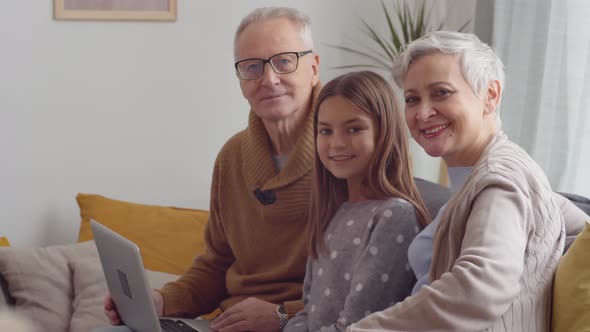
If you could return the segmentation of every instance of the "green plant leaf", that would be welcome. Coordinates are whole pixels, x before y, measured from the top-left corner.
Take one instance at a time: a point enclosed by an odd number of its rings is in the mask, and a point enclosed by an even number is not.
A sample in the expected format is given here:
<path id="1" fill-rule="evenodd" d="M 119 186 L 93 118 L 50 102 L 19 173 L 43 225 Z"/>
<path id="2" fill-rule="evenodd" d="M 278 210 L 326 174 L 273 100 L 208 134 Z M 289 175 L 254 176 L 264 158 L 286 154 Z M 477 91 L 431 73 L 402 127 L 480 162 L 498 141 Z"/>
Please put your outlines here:
<path id="1" fill-rule="evenodd" d="M 385 68 L 387 68 L 391 66 L 386 62 L 373 55 L 370 54 L 363 51 L 360 51 L 349 47 L 336 45 L 326 45 L 328 46 L 345 51 L 351 53 L 355 54 L 368 58 L 373 61 L 377 63 L 381 66 Z"/>
<path id="2" fill-rule="evenodd" d="M 424 28 L 424 32 L 433 31 L 429 28 L 430 26 L 430 24 L 429 24 L 432 11 L 433 7 L 434 6 L 431 6 L 426 13 L 424 19 L 425 24 Z M 420 38 L 422 36 L 421 34 Z"/>
<path id="3" fill-rule="evenodd" d="M 471 23 L 471 20 L 469 20 L 463 24 L 458 30 L 459 32 L 463 32 L 467 26 Z"/>
<path id="4" fill-rule="evenodd" d="M 358 55 L 372 62 L 372 64 L 357 64 L 335 67 L 332 68 L 378 68 L 390 70 L 393 61 L 399 54 L 402 47 L 412 41 L 421 37 L 427 32 L 432 31 L 431 27 L 436 27 L 436 30 L 444 30 L 446 21 L 444 19 L 439 23 L 432 22 L 431 17 L 434 5 L 428 6 L 425 0 L 415 2 L 414 10 L 411 9 L 408 0 L 390 0 L 394 9 L 389 9 L 385 0 L 381 0 L 381 6 L 384 14 L 389 36 L 383 36 L 378 33 L 379 30 L 374 25 L 370 25 L 366 20 L 361 19 L 362 25 L 361 32 L 368 37 L 369 45 L 356 42 L 354 47 L 335 45 L 326 45 L 346 52 Z M 457 31 L 464 31 L 472 21 L 468 19 Z M 396 22 L 393 18 L 397 18 Z"/>
<path id="5" fill-rule="evenodd" d="M 362 20 L 363 25 L 364 24 L 368 31 L 364 31 L 368 36 L 381 46 L 381 47 L 385 52 L 389 58 L 393 59 L 393 55 L 389 49 L 386 45 L 386 41 L 383 40 L 377 33 L 366 21 Z"/>
<path id="6" fill-rule="evenodd" d="M 394 56 L 398 55 L 402 45 L 403 45 L 399 38 L 396 30 L 395 29 L 388 10 L 383 1 L 381 1 L 381 2 L 384 12 L 388 25 L 392 43 L 390 46 L 391 48 L 391 52 Z"/>
<path id="7" fill-rule="evenodd" d="M 409 9 L 408 5 L 405 2 L 403 6 L 401 9 L 399 14 L 401 27 L 402 27 L 403 43 L 406 44 L 410 42 L 410 36 L 408 30 L 411 29 L 412 22 L 411 21 Z M 402 16 L 401 12 L 403 12 L 403 16 Z"/>
<path id="8" fill-rule="evenodd" d="M 372 47 L 365 44 L 361 42 L 357 42 L 357 44 L 359 44 L 359 46 L 366 49 L 366 50 L 368 54 L 368 51 L 372 52 L 374 56 L 379 57 L 383 62 L 388 63 L 392 61 L 392 58 L 385 54 L 381 51 L 377 50 Z"/>
<path id="9" fill-rule="evenodd" d="M 384 69 L 388 70 L 388 68 L 384 68 L 383 66 L 380 66 L 368 64 L 358 64 L 356 65 L 348 65 L 332 67 L 330 68 L 337 69 L 343 69 L 362 68 L 372 68 L 379 69 L 383 70 Z"/>
<path id="10" fill-rule="evenodd" d="M 414 30 L 412 36 L 412 40 L 417 40 L 420 36 L 424 35 L 425 29 L 425 5 L 424 0 L 421 4 L 420 8 L 418 10 L 417 18 L 417 22 Z"/>

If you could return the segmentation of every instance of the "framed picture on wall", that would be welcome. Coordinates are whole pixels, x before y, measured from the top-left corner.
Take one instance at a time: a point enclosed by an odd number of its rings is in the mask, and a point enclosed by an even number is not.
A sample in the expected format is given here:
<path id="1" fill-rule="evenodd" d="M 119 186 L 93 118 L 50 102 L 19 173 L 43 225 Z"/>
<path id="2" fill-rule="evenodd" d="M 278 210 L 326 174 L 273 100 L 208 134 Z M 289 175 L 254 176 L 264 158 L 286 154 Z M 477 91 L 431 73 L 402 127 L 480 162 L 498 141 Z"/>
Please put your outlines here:
<path id="1" fill-rule="evenodd" d="M 54 0 L 54 18 L 58 20 L 136 20 L 159 21 L 175 21 L 177 16 L 177 0 Z"/>

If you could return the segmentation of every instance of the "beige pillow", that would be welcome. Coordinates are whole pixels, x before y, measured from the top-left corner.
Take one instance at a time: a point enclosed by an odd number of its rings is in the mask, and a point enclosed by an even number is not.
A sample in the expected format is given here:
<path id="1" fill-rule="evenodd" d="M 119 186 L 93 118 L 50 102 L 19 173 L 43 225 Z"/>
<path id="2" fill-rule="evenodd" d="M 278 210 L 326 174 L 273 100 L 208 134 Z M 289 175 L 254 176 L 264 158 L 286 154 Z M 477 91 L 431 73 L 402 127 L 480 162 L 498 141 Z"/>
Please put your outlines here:
<path id="1" fill-rule="evenodd" d="M 52 246 L 41 248 L 28 249 L 20 248 L 0 248 L 0 271 L 7 283 L 9 292 L 15 302 L 15 312 L 31 320 L 36 324 L 38 329 L 45 331 L 67 331 L 72 311 L 71 306 L 71 300 L 73 296 L 73 289 L 71 283 L 71 274 L 68 265 L 68 261 L 96 255 L 96 249 L 93 242 L 78 243 L 80 244 Z"/>
<path id="2" fill-rule="evenodd" d="M 70 332 L 86 332 L 98 327 L 108 326 L 108 320 L 104 314 L 103 306 L 104 298 L 108 291 L 102 268 L 99 259 L 88 259 L 86 260 L 76 260 L 69 263 L 72 270 L 72 276 L 74 293 L 73 310 L 70 326 Z M 176 280 L 179 276 L 162 272 L 146 270 L 146 274 L 152 288 L 161 288 L 165 283 Z"/>
<path id="3" fill-rule="evenodd" d="M 21 332 L 33 332 L 34 328 L 31 322 L 23 317 L 9 310 L 0 310 L 0 331 Z"/>
<path id="4" fill-rule="evenodd" d="M 72 303 L 73 311 L 70 324 L 70 332 L 86 332 L 98 327 L 106 326 L 110 323 L 104 314 L 103 305 L 104 298 L 107 293 L 107 288 L 99 258 L 87 260 L 77 260 L 70 262 L 70 267 L 72 271 L 72 277 L 74 293 L 74 299 Z"/>

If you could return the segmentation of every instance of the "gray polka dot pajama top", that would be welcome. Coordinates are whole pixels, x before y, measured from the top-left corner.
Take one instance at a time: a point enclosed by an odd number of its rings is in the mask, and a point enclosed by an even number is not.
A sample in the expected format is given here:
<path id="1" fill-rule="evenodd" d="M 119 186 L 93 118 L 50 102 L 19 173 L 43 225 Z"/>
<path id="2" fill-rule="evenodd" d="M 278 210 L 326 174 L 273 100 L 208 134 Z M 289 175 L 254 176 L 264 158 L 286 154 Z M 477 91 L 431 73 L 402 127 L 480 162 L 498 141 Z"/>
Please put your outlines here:
<path id="1" fill-rule="evenodd" d="M 416 279 L 408 263 L 408 246 L 419 231 L 415 209 L 409 202 L 398 198 L 390 198 L 385 200 L 373 200 L 356 203 L 344 203 L 331 220 L 325 234 L 327 252 L 320 251 L 318 259 L 308 259 L 303 291 L 304 309 L 289 321 L 284 331 L 345 331 L 346 326 L 356 322 L 373 312 L 387 308 L 409 296 Z"/>

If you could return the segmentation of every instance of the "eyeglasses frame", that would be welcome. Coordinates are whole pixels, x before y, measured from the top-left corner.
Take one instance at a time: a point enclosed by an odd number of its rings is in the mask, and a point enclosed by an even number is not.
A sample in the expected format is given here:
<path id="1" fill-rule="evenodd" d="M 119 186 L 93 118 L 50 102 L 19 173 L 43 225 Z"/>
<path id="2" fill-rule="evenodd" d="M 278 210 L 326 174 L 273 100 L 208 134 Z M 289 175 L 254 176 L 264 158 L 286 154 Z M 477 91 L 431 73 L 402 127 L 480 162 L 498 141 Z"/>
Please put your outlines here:
<path id="1" fill-rule="evenodd" d="M 246 80 L 254 80 L 259 78 L 263 76 L 267 62 L 271 67 L 274 72 L 278 74 L 289 74 L 298 70 L 299 58 L 314 52 L 310 48 L 310 50 L 298 52 L 284 52 L 273 55 L 267 59 L 253 58 L 242 59 L 234 64 L 236 72 L 241 79 Z M 279 73 L 274 67 L 271 61 L 276 56 L 284 55 L 286 54 L 294 54 L 297 58 L 297 62 L 295 67 L 292 71 L 288 72 Z M 262 71 L 260 75 L 256 77 L 252 78 L 244 78 L 240 72 L 238 68 L 239 64 L 246 61 L 250 61 L 253 60 L 259 60 L 263 62 Z"/>

